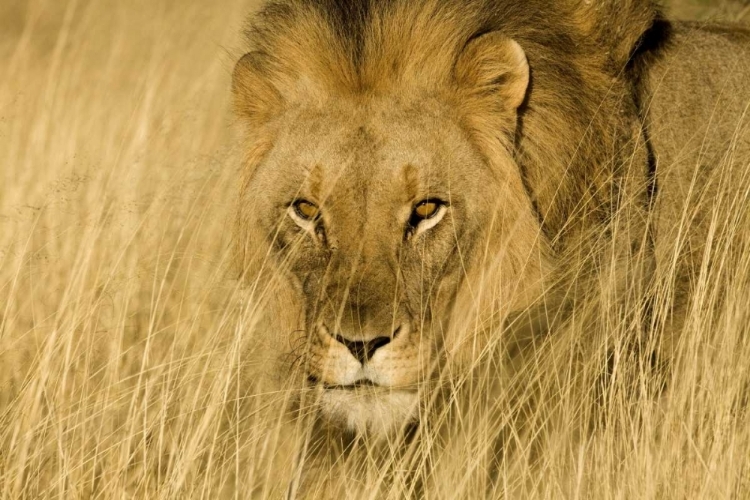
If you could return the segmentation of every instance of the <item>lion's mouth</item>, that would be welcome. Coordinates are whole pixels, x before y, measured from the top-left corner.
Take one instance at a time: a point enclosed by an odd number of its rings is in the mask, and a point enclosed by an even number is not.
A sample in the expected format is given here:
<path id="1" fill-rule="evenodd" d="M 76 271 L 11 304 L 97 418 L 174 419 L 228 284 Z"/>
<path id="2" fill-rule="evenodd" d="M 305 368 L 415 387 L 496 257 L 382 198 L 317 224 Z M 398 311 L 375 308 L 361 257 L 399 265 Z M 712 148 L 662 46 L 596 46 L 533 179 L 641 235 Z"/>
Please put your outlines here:
<path id="1" fill-rule="evenodd" d="M 311 387 L 319 387 L 325 390 L 329 390 L 333 391 L 337 390 L 344 391 L 356 391 L 361 389 L 378 390 L 391 390 L 392 388 L 383 386 L 365 378 L 358 380 L 352 384 L 331 384 L 323 382 L 322 383 L 314 376 L 310 375 L 308 378 L 308 382 Z"/>
<path id="2" fill-rule="evenodd" d="M 354 392 L 359 390 L 371 393 L 382 392 L 392 392 L 419 393 L 421 383 L 414 383 L 396 386 L 380 384 L 368 378 L 364 377 L 357 380 L 353 383 L 347 384 L 335 384 L 319 380 L 315 375 L 307 375 L 307 387 L 311 389 L 321 389 L 325 391 L 347 391 Z"/>
<path id="3" fill-rule="evenodd" d="M 311 376 L 307 379 L 311 388 L 321 389 L 326 392 L 346 392 L 354 394 L 375 394 L 391 392 L 401 392 L 400 388 L 389 387 L 375 383 L 371 380 L 365 378 L 358 380 L 352 384 L 330 384 L 325 382 L 321 382 L 315 377 Z"/>
<path id="4" fill-rule="evenodd" d="M 309 388 L 319 391 L 318 402 L 323 416 L 329 421 L 353 431 L 386 435 L 410 423 L 415 421 L 418 392 L 414 387 L 404 388 L 385 386 L 364 378 L 350 384 L 333 384 L 322 382 L 316 377 L 311 375 L 308 379 Z"/>

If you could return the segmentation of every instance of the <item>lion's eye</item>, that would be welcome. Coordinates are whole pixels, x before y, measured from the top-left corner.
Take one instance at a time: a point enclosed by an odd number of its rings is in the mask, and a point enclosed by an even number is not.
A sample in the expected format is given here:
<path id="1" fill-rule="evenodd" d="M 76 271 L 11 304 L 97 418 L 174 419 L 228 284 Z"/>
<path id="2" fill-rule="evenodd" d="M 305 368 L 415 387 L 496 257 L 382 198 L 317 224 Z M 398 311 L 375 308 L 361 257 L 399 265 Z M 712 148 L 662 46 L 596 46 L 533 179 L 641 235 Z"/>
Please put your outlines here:
<path id="1" fill-rule="evenodd" d="M 293 205 L 294 210 L 298 216 L 302 219 L 306 221 L 311 221 L 315 219 L 319 216 L 320 211 L 318 207 L 314 204 L 308 201 L 304 200 L 297 200 Z"/>
<path id="2" fill-rule="evenodd" d="M 421 220 L 429 219 L 433 217 L 437 214 L 439 210 L 441 205 L 438 201 L 432 200 L 426 200 L 417 205 L 413 212 L 413 216 L 418 219 Z"/>
<path id="3" fill-rule="evenodd" d="M 430 229 L 439 223 L 447 211 L 447 203 L 437 199 L 428 199 L 422 201 L 415 206 L 412 212 L 408 222 L 407 236 L 414 236 Z"/>
<path id="4" fill-rule="evenodd" d="M 326 245 L 326 240 L 325 229 L 323 224 L 321 210 L 317 205 L 307 200 L 301 199 L 295 201 L 288 206 L 287 213 L 289 216 L 298 226 L 306 231 L 320 242 Z"/>

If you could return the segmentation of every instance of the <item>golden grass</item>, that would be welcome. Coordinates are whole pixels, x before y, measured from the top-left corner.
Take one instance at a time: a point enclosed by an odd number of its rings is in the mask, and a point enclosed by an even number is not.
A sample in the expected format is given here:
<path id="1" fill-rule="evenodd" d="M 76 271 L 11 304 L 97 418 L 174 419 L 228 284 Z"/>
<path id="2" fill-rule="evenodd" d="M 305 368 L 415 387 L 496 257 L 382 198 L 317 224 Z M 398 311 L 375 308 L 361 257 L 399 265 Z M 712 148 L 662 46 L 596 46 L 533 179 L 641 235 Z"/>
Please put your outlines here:
<path id="1" fill-rule="evenodd" d="M 290 395 L 240 393 L 239 377 L 247 346 L 261 335 L 252 306 L 235 287 L 228 253 L 238 165 L 229 127 L 229 78 L 248 1 L 228 0 L 212 3 L 160 1 L 31 0 L 0 5 L 0 296 L 0 498 L 276 498 L 287 489 L 304 423 L 285 423 L 272 404 L 285 401 Z M 575 322 L 557 336 L 549 355 L 532 360 L 515 381 L 529 384 L 535 394 L 550 395 L 522 418 L 540 426 L 538 435 L 515 422 L 513 412 L 526 408 L 510 394 L 490 403 L 507 411 L 463 417 L 461 443 L 443 448 L 430 445 L 429 429 L 424 430 L 421 448 L 406 458 L 391 457 L 391 486 L 383 486 L 382 495 L 399 499 L 411 491 L 403 470 L 427 471 L 418 460 L 433 461 L 434 498 L 478 498 L 490 486 L 500 496 L 546 498 L 750 498 L 750 417 L 747 410 L 750 385 L 750 238 L 747 212 L 750 179 L 715 202 L 711 259 L 706 261 L 679 345 L 677 367 L 662 397 L 653 397 L 655 381 L 641 358 L 619 342 L 637 328 L 601 311 L 595 321 L 607 327 L 588 349 L 600 355 L 587 359 L 575 341 L 584 334 Z M 595 397 L 581 382 L 581 373 L 599 373 L 606 348 L 614 349 L 613 373 Z M 498 479 L 488 487 L 485 456 L 500 435 L 514 451 L 501 463 Z M 386 475 L 363 461 L 362 485 L 352 485 L 352 491 L 375 491 Z M 580 415 L 594 399 L 601 405 L 597 426 L 584 429 Z M 665 301 L 673 291 L 669 272 L 664 273 L 654 299 Z"/>

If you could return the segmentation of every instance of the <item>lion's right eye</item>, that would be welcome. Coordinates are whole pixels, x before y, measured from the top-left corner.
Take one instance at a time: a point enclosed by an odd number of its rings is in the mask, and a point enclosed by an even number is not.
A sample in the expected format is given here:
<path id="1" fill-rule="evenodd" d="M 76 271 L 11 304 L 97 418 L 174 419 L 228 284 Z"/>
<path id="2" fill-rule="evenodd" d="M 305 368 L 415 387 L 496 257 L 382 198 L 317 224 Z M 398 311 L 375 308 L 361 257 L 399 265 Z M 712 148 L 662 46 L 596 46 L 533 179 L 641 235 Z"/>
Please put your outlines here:
<path id="1" fill-rule="evenodd" d="M 293 208 L 296 214 L 302 219 L 306 221 L 312 221 L 316 219 L 319 215 L 320 211 L 318 207 L 314 204 L 308 201 L 304 200 L 298 200 L 293 204 Z"/>
<path id="2" fill-rule="evenodd" d="M 288 208 L 287 213 L 292 220 L 301 228 L 317 239 L 321 242 L 325 243 L 325 231 L 322 222 L 322 216 L 320 208 L 314 203 L 303 199 L 299 199 L 290 204 Z"/>

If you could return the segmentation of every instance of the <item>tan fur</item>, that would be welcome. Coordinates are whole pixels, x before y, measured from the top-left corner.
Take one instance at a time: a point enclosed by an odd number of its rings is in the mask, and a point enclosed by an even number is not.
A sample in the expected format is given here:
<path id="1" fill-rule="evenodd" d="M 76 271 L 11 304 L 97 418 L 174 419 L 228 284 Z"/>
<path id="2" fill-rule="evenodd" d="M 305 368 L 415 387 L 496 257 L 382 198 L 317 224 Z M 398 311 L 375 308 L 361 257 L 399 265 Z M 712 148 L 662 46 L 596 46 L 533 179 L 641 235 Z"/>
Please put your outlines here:
<path id="1" fill-rule="evenodd" d="M 233 86 L 236 109 L 246 129 L 241 203 L 237 221 L 237 254 L 245 281 L 258 287 L 254 298 L 270 310 L 269 372 L 298 381 L 310 376 L 328 386 L 350 385 L 363 378 L 389 389 L 388 396 L 367 388 L 318 394 L 317 405 L 329 422 L 367 433 L 389 434 L 416 419 L 419 391 L 437 377 L 459 377 L 494 343 L 503 321 L 562 289 L 567 295 L 583 293 L 598 274 L 614 277 L 612 294 L 640 295 L 649 287 L 648 274 L 673 249 L 653 236 L 674 240 L 669 227 L 676 213 L 689 209 L 677 185 L 689 175 L 675 166 L 694 121 L 706 120 L 706 103 L 690 101 L 691 115 L 674 114 L 675 101 L 701 95 L 700 69 L 677 56 L 696 35 L 705 65 L 725 65 L 730 86 L 738 155 L 749 151 L 745 113 L 750 68 L 736 51 L 747 55 L 748 37 L 739 29 L 720 34 L 687 27 L 674 38 L 652 2 L 644 0 L 557 1 L 368 0 L 361 9 L 336 0 L 271 1 L 248 29 L 250 52 L 236 64 Z M 417 238 L 403 234 L 413 203 L 437 194 L 451 205 L 441 224 Z M 301 232 L 287 216 L 288 206 L 297 198 L 312 199 L 322 208 L 324 234 Z M 392 339 L 362 367 L 337 337 L 340 332 L 363 343 L 382 336 Z M 708 138 L 704 151 L 720 148 L 724 132 Z M 735 55 L 713 52 L 716 44 L 730 45 Z M 602 258 L 601 247 L 616 249 Z M 681 159 L 689 166 L 696 152 Z"/>
<path id="2" fill-rule="evenodd" d="M 656 162 L 657 180 L 653 225 L 657 274 L 677 275 L 679 282 L 673 313 L 668 321 L 674 324 L 673 330 L 679 332 L 690 295 L 699 285 L 700 273 L 711 269 L 714 257 L 705 250 L 721 240 L 732 241 L 732 235 L 723 233 L 716 215 L 720 207 L 739 216 L 747 210 L 742 189 L 746 186 L 750 167 L 750 31 L 739 26 L 681 23 L 672 25 L 670 39 L 665 49 L 651 58 L 641 88 L 647 131 Z M 677 338 L 666 339 L 666 350 L 672 351 Z M 675 273 L 664 273 L 675 267 Z"/>

